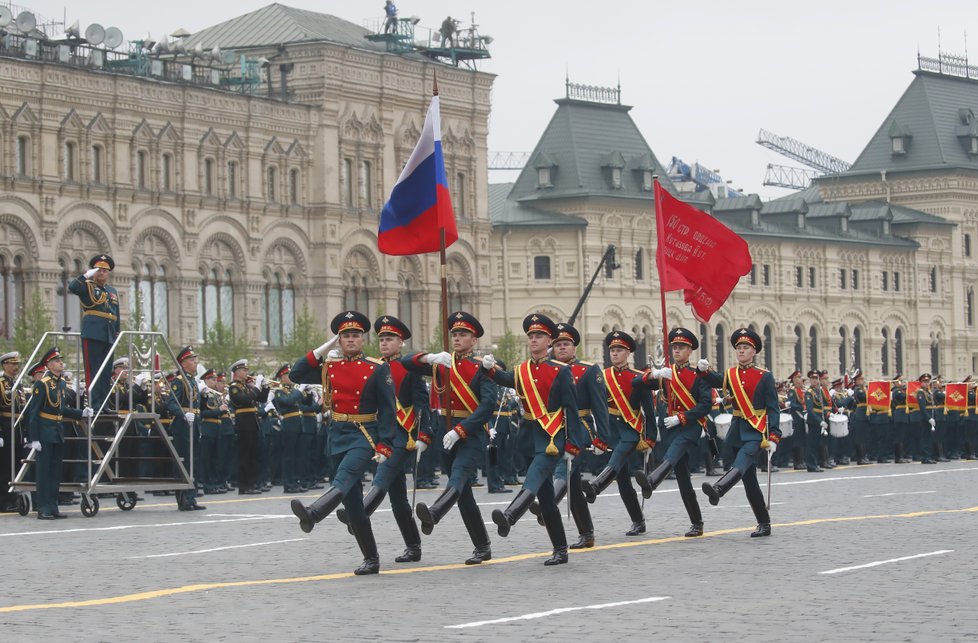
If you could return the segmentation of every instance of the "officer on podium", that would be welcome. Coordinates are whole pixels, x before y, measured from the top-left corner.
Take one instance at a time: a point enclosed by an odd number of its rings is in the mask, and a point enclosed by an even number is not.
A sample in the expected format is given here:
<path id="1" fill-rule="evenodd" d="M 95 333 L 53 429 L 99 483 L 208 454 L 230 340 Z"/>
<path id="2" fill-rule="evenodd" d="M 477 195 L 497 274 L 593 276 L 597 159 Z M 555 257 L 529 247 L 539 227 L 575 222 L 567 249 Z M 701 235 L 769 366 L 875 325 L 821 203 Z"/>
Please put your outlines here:
<path id="1" fill-rule="evenodd" d="M 79 297 L 83 310 L 81 333 L 85 374 L 85 381 L 91 392 L 88 405 L 99 410 L 110 389 L 111 366 L 105 365 L 96 381 L 94 378 L 109 356 L 109 352 L 121 330 L 120 323 L 120 308 L 118 294 L 115 288 L 108 284 L 109 273 L 114 269 L 114 261 L 109 255 L 103 254 L 91 258 L 88 271 L 69 282 L 69 291 Z"/>

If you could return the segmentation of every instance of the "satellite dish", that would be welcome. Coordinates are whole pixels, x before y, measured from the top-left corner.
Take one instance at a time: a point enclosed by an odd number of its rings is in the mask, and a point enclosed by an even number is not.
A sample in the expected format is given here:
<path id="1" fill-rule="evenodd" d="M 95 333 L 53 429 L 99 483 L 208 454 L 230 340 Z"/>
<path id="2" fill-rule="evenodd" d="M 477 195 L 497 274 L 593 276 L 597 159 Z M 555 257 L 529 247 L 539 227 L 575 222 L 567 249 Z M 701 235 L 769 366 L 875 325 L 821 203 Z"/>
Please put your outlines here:
<path id="1" fill-rule="evenodd" d="M 17 17 L 15 22 L 17 30 L 23 34 L 28 34 L 34 30 L 36 26 L 36 18 L 30 11 L 22 11 Z"/>
<path id="2" fill-rule="evenodd" d="M 115 27 L 108 27 L 104 32 L 104 43 L 107 48 L 114 49 L 122 44 L 124 38 L 121 30 Z"/>
<path id="3" fill-rule="evenodd" d="M 67 36 L 75 38 L 80 38 L 80 29 L 79 22 L 76 20 L 67 28 L 65 32 Z"/>
<path id="4" fill-rule="evenodd" d="M 4 6 L 0 6 L 0 27 L 3 27 L 7 25 L 12 21 L 13 17 L 11 11 L 8 7 Z"/>
<path id="5" fill-rule="evenodd" d="M 102 44 L 105 39 L 105 30 L 101 25 L 94 23 L 87 27 L 85 34 L 85 39 L 91 44 L 96 46 Z"/>

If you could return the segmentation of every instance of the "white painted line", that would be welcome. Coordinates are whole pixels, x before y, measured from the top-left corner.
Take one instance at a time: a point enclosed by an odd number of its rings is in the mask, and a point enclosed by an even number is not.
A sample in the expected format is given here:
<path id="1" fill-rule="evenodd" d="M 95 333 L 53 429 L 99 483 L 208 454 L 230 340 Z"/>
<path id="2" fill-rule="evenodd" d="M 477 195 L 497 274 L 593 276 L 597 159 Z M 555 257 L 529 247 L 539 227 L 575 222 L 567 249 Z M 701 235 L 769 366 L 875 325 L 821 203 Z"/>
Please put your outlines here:
<path id="1" fill-rule="evenodd" d="M 559 608 L 543 612 L 531 613 L 513 617 L 508 617 L 490 620 L 472 622 L 454 625 L 445 626 L 445 629 L 459 629 L 524 620 L 530 620 L 542 618 L 574 611 L 587 610 L 593 610 L 637 604 L 662 601 L 672 597 L 666 596 L 660 596 L 658 597 L 651 597 L 635 600 L 575 607 Z"/>
<path id="2" fill-rule="evenodd" d="M 77 533 L 109 531 L 116 531 L 132 529 L 153 528 L 187 526 L 193 526 L 207 524 L 228 523 L 257 520 L 264 520 L 269 518 L 261 518 L 246 517 L 240 518 L 217 520 L 206 520 L 148 524 L 122 525 L 107 527 L 66 529 L 56 530 L 7 533 L 0 533 L 0 538 L 19 536 L 30 536 Z M 286 518 L 292 516 L 274 516 L 278 518 Z"/>
<path id="3" fill-rule="evenodd" d="M 825 477 L 820 477 L 802 480 L 795 480 L 784 482 L 772 483 L 772 486 L 782 486 L 816 484 L 826 482 L 877 479 L 882 479 L 942 474 L 960 472 L 969 472 L 978 471 L 978 467 L 964 467 L 966 468 L 944 469 L 931 469 L 923 471 L 905 473 L 849 476 Z"/>
<path id="4" fill-rule="evenodd" d="M 269 545 L 295 542 L 306 540 L 304 537 L 284 540 L 270 541 L 255 543 L 236 545 L 184 552 L 178 552 L 141 556 L 129 557 L 129 559 L 150 559 L 189 555 L 210 553 L 220 551 Z"/>
<path id="5" fill-rule="evenodd" d="M 897 558 L 873 562 L 861 565 L 840 568 L 819 572 L 822 575 L 826 575 L 879 566 L 890 563 L 897 562 L 944 554 L 953 552 L 955 550 L 939 550 L 937 551 Z"/>
<path id="6" fill-rule="evenodd" d="M 752 508 L 748 503 L 743 505 L 719 505 L 715 508 L 722 509 L 737 509 Z M 786 503 L 778 502 L 772 502 L 771 506 L 783 505 Z"/>
<path id="7" fill-rule="evenodd" d="M 880 494 L 875 494 L 861 496 L 864 498 L 888 497 L 893 496 L 910 495 L 931 494 L 937 492 L 932 490 L 933 491 L 925 491 L 903 492 L 895 492 Z"/>

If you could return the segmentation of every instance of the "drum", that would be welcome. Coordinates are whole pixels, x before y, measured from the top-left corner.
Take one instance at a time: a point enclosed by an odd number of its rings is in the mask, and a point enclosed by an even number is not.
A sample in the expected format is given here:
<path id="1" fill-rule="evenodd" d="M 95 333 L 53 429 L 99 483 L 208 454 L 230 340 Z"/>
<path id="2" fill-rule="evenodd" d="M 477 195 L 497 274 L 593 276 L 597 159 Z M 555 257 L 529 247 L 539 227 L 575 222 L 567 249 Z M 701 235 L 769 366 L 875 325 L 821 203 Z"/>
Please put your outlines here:
<path id="1" fill-rule="evenodd" d="M 832 437 L 841 438 L 846 437 L 849 432 L 848 425 L 849 419 L 847 415 L 835 413 L 829 415 L 829 432 Z"/>
<path id="2" fill-rule="evenodd" d="M 787 413 L 780 413 L 779 420 L 779 426 L 782 438 L 787 438 L 793 436 L 793 423 L 791 414 Z"/>
<path id="3" fill-rule="evenodd" d="M 718 438 L 722 440 L 725 439 L 733 418 L 732 414 L 725 413 L 717 415 L 714 419 L 714 423 L 716 427 Z"/>

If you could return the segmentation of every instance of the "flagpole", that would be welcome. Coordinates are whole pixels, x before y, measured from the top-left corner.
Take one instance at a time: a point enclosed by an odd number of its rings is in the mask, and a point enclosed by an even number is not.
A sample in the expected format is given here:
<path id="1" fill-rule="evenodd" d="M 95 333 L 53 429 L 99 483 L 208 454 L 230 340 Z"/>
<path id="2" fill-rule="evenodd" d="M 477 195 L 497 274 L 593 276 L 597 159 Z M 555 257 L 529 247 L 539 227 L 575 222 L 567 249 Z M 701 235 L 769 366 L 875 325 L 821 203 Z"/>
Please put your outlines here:
<path id="1" fill-rule="evenodd" d="M 443 352 L 451 353 L 449 342 L 448 319 L 447 261 L 446 244 L 446 233 L 443 223 L 439 228 L 440 281 L 441 291 L 440 303 Z M 441 396 L 441 405 L 444 412 L 446 433 L 452 430 L 451 399 L 451 367 L 449 367 Z M 433 97 L 437 97 L 439 93 L 437 78 L 437 71 L 433 71 Z"/>
<path id="2" fill-rule="evenodd" d="M 662 342 L 665 367 L 670 364 L 670 356 L 668 344 L 668 324 L 666 314 L 666 307 L 665 292 L 662 286 L 661 272 L 662 268 L 661 251 L 662 248 L 661 237 L 663 225 L 661 219 L 661 205 L 660 192 L 662 188 L 658 182 L 658 176 L 653 174 L 654 192 L 654 204 L 656 224 L 657 247 L 656 252 L 656 260 L 659 283 L 663 336 L 662 334 Z"/>

